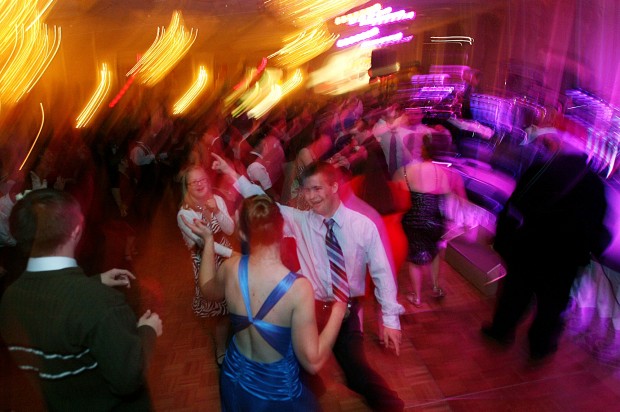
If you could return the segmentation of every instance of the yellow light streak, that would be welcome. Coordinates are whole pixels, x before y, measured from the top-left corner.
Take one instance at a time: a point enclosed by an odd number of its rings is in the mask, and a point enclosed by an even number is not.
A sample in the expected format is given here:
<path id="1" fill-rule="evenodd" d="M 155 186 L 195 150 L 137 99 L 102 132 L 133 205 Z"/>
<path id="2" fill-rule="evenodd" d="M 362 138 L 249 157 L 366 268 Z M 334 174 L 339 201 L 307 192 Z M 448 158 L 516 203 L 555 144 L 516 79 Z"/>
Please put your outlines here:
<path id="1" fill-rule="evenodd" d="M 303 80 L 303 76 L 301 70 L 297 69 L 291 77 L 282 85 L 272 85 L 270 93 L 261 101 L 248 111 L 248 118 L 259 118 L 263 116 L 277 104 L 284 97 L 300 85 Z"/>
<path id="2" fill-rule="evenodd" d="M 304 30 L 285 39 L 285 46 L 268 57 L 269 59 L 273 59 L 275 65 L 290 69 L 298 67 L 324 52 L 334 44 L 338 36 L 330 33 L 324 23 L 309 30 Z"/>
<path id="3" fill-rule="evenodd" d="M 26 156 L 24 160 L 20 166 L 18 170 L 21 171 L 28 159 L 37 142 L 43 128 L 43 127 L 45 120 L 45 114 L 43 106 L 42 102 L 41 104 L 40 102 L 40 106 L 42 118 L 40 127 L 38 132 Z"/>
<path id="4" fill-rule="evenodd" d="M 6 57 L 0 70 L 0 104 L 9 106 L 15 104 L 26 94 L 31 90 L 41 77 L 57 53 L 61 43 L 61 29 L 54 26 L 53 30 L 48 30 L 47 25 L 37 22 L 26 31 L 23 24 L 13 29 L 13 46 L 10 53 L 2 53 Z"/>
<path id="5" fill-rule="evenodd" d="M 283 19 L 299 27 L 307 27 L 330 20 L 355 7 L 367 3 L 367 0 L 266 0 L 264 3 L 267 8 L 273 12 L 280 15 Z"/>
<path id="6" fill-rule="evenodd" d="M 173 109 L 173 114 L 177 115 L 181 114 L 187 110 L 187 109 L 195 100 L 206 88 L 208 76 L 205 66 L 200 66 L 198 76 L 194 83 L 192 85 L 180 99 L 174 104 Z"/>
<path id="7" fill-rule="evenodd" d="M 240 102 L 236 108 L 231 111 L 234 118 L 244 113 L 267 97 L 272 91 L 273 86 L 281 79 L 282 73 L 280 69 L 268 68 L 263 71 L 263 73 L 257 82 L 246 91 L 242 95 L 239 100 Z"/>
<path id="8" fill-rule="evenodd" d="M 76 120 L 76 128 L 83 128 L 89 123 L 95 114 L 101 107 L 103 102 L 109 93 L 111 86 L 111 73 L 108 69 L 108 65 L 104 62 L 100 71 L 100 78 L 98 86 L 88 102 Z"/>
<path id="9" fill-rule="evenodd" d="M 197 30 L 191 29 L 189 32 L 184 28 L 182 16 L 180 11 L 174 11 L 169 25 L 167 31 L 164 27 L 158 28 L 156 39 L 142 57 L 136 64 L 127 74 L 127 76 L 135 74 L 137 80 L 141 83 L 147 86 L 153 86 L 163 79 L 186 54 L 197 38 Z"/>

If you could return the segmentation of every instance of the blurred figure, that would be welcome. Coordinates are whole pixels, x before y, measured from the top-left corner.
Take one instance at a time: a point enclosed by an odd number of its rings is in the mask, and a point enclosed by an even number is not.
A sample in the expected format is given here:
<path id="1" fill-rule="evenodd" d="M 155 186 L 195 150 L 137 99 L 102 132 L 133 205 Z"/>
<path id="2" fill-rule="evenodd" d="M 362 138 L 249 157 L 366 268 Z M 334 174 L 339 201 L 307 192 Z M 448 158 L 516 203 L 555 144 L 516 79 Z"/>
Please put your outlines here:
<path id="1" fill-rule="evenodd" d="M 432 296 L 438 298 L 443 297 L 445 293 L 439 284 L 440 246 L 440 241 L 446 230 L 443 208 L 446 196 L 451 192 L 451 181 L 449 176 L 442 166 L 433 162 L 430 152 L 432 137 L 425 136 L 422 148 L 422 162 L 413 162 L 400 169 L 395 175 L 394 180 L 400 184 L 402 189 L 408 192 L 411 200 L 411 206 L 402 218 L 403 229 L 407 238 L 409 247 L 407 257 L 409 275 L 413 290 L 407 294 L 407 300 L 417 307 L 421 306 L 421 291 L 422 277 L 430 275 L 433 285 Z"/>
<path id="2" fill-rule="evenodd" d="M 466 85 L 461 97 L 461 118 L 466 119 L 473 120 L 473 115 L 471 111 L 471 97 L 476 91 L 480 82 L 481 76 L 481 72 L 476 69 L 467 69 L 463 74 L 463 80 L 465 81 Z"/>
<path id="3" fill-rule="evenodd" d="M 409 131 L 405 144 L 410 156 L 408 161 L 422 161 L 422 148 L 424 144 L 424 138 L 427 136 L 431 136 L 436 133 L 436 130 L 422 123 L 425 114 L 421 108 L 413 107 L 415 108 L 406 108 L 400 122 L 401 127 Z"/>
<path id="4" fill-rule="evenodd" d="M 231 243 L 228 237 L 234 233 L 234 222 L 230 216 L 225 201 L 220 196 L 213 194 L 209 178 L 204 168 L 200 166 L 191 166 L 180 173 L 183 197 L 180 210 L 177 215 L 177 222 L 187 246 L 191 252 L 194 280 L 194 296 L 191 308 L 198 317 L 216 317 L 214 339 L 216 351 L 215 357 L 217 362 L 220 366 L 225 353 L 229 329 L 228 309 L 225 301 L 221 300 L 214 301 L 205 299 L 200 290 L 199 275 L 201 264 L 202 250 L 204 246 L 203 239 L 192 232 L 185 222 L 199 220 L 208 225 L 216 241 L 216 263 L 218 268 L 226 258 L 232 255 Z"/>
<path id="5" fill-rule="evenodd" d="M 312 286 L 305 278 L 288 270 L 280 260 L 280 242 L 283 232 L 284 220 L 277 205 L 268 197 L 264 195 L 247 198 L 243 201 L 239 219 L 240 235 L 249 242 L 251 255 L 234 256 L 216 269 L 213 232 L 201 219 L 183 221 L 204 241 L 203 258 L 200 274 L 200 282 L 203 293 L 212 300 L 225 299 L 230 309 L 234 335 L 226 354 L 220 379 L 222 410 L 227 411 L 317 411 L 318 403 L 301 381 L 299 375 L 299 364 L 310 373 L 316 373 L 329 357 L 346 310 L 346 304 L 340 301 L 332 306 L 327 324 L 319 336 L 314 314 Z"/>
<path id="6" fill-rule="evenodd" d="M 394 103 L 386 108 L 372 128 L 372 133 L 380 144 L 384 154 L 388 168 L 388 173 L 391 178 L 397 169 L 410 161 L 409 153 L 405 149 L 406 146 L 405 141 L 406 137 L 410 132 L 402 128 L 401 119 L 403 112 L 399 104 Z"/>
<path id="7" fill-rule="evenodd" d="M 120 133 L 111 136 L 104 149 L 104 158 L 111 197 L 105 200 L 113 200 L 115 208 L 110 202 L 103 207 L 106 215 L 104 230 L 109 230 L 113 236 L 123 239 L 123 250 L 124 261 L 132 262 L 134 257 L 138 253 L 136 245 L 136 210 L 134 200 L 135 189 L 129 165 L 127 142 L 126 136 Z"/>
<path id="8" fill-rule="evenodd" d="M 250 151 L 251 161 L 247 167 L 246 171 L 250 180 L 259 184 L 268 195 L 277 200 L 279 199 L 281 193 L 283 181 L 283 167 L 285 158 L 283 149 L 280 141 L 271 131 L 259 137 L 259 141 L 254 144 L 254 150 Z"/>
<path id="9" fill-rule="evenodd" d="M 562 314 L 568 303 L 571 288 L 581 266 L 588 264 L 592 253 L 596 255 L 604 251 L 611 238 L 603 223 L 607 205 L 603 181 L 588 168 L 586 155 L 575 151 L 565 142 L 553 135 L 539 136 L 536 141 L 544 146 L 546 155 L 535 161 L 519 180 L 513 193 L 498 218 L 494 247 L 506 262 L 507 274 L 500 289 L 492 323 L 481 330 L 485 335 L 503 344 L 514 342 L 515 330 L 530 306 L 532 298 L 536 297 L 536 312 L 528 333 L 530 356 L 533 360 L 541 359 L 556 352 L 563 327 Z"/>
<path id="10" fill-rule="evenodd" d="M 16 204 L 11 215 L 11 229 L 19 246 L 31 254 L 26 270 L 6 291 L 0 304 L 0 331 L 9 351 L 19 368 L 36 377 L 49 410 L 65 411 L 90 410 L 120 410 L 145 411 L 151 408 L 144 375 L 145 366 L 156 337 L 162 335 L 162 323 L 158 315 L 149 310 L 137 321 L 122 293 L 111 288 L 117 286 L 128 287 L 134 276 L 126 270 L 113 269 L 94 277 L 86 277 L 75 261 L 75 251 L 83 232 L 84 217 L 76 200 L 67 193 L 51 189 L 40 189 L 30 193 Z"/>
<path id="11" fill-rule="evenodd" d="M 137 213 L 137 220 L 139 232 L 146 230 L 154 215 L 163 192 L 162 182 L 160 179 L 160 166 L 159 162 L 167 158 L 167 154 L 158 152 L 156 147 L 159 143 L 157 134 L 150 134 L 149 129 L 143 131 L 140 139 L 135 141 L 130 145 L 129 158 L 131 160 L 132 174 L 135 181 L 135 193 L 134 200 Z"/>

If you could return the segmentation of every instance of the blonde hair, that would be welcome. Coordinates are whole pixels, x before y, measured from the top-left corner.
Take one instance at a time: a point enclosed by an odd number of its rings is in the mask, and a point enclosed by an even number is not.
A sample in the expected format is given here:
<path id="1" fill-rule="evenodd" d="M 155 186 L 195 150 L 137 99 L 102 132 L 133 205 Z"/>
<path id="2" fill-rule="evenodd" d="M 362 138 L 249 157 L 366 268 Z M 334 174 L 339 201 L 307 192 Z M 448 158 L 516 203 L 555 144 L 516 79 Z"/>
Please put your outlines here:
<path id="1" fill-rule="evenodd" d="M 180 207 L 187 205 L 191 207 L 194 206 L 189 200 L 188 188 L 189 184 L 188 177 L 191 171 L 198 170 L 204 171 L 207 178 L 209 187 L 211 188 L 211 179 L 208 172 L 207 168 L 200 164 L 191 164 L 180 171 L 178 179 L 181 185 L 182 194 L 181 198 L 181 202 Z"/>

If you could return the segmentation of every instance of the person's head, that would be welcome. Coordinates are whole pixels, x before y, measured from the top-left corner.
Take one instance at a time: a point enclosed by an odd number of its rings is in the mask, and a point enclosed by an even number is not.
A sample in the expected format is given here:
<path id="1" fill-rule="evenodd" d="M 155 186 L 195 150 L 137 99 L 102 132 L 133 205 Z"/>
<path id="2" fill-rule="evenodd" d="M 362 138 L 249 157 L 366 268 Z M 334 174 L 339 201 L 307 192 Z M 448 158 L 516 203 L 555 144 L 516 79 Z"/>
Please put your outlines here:
<path id="1" fill-rule="evenodd" d="M 418 107 L 414 107 L 412 108 L 408 108 L 405 110 L 407 117 L 407 123 L 410 125 L 417 125 L 421 124 L 424 117 L 424 113 L 422 109 Z"/>
<path id="2" fill-rule="evenodd" d="M 76 199 L 67 192 L 47 188 L 33 191 L 29 193 L 16 203 L 10 216 L 10 230 L 20 248 L 24 253 L 33 257 L 52 256 L 56 255 L 61 247 L 71 244 L 69 251 L 72 253 L 80 240 L 84 218 L 79 204 Z"/>
<path id="3" fill-rule="evenodd" d="M 311 206 L 313 211 L 318 214 L 325 217 L 330 217 L 334 214 L 340 203 L 340 199 L 338 193 L 340 177 L 340 172 L 332 165 L 326 162 L 316 162 L 305 168 L 301 178 L 304 198 Z"/>
<path id="4" fill-rule="evenodd" d="M 269 246 L 280 242 L 283 235 L 283 231 L 284 221 L 278 206 L 268 195 L 257 195 L 243 199 L 239 214 L 239 228 L 244 238 L 249 243 L 250 248 L 258 246 Z"/>
<path id="5" fill-rule="evenodd" d="M 180 180 L 182 188 L 182 197 L 184 202 L 190 201 L 188 199 L 197 200 L 207 199 L 211 197 L 212 191 L 210 179 L 208 174 L 205 168 L 199 165 L 192 165 L 183 170 L 180 174 Z"/>

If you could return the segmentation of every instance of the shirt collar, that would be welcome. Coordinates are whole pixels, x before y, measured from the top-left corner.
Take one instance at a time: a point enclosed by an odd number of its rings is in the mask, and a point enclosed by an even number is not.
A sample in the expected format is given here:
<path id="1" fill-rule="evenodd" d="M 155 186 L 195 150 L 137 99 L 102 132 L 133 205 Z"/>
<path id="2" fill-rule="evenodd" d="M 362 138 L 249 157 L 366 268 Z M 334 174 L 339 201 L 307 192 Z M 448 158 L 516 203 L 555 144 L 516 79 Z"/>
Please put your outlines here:
<path id="1" fill-rule="evenodd" d="M 38 272 L 45 271 L 58 270 L 73 267 L 77 267 L 77 263 L 75 259 L 70 257 L 60 256 L 48 256 L 46 257 L 29 258 L 26 270 L 30 272 Z"/>
<path id="2" fill-rule="evenodd" d="M 334 214 L 331 217 L 339 228 L 342 228 L 345 216 L 345 212 L 344 211 L 345 207 L 342 201 L 340 201 L 340 203 Z M 330 218 L 326 218 L 322 216 L 320 216 L 320 224 L 324 226 L 324 221 L 328 220 Z"/>

